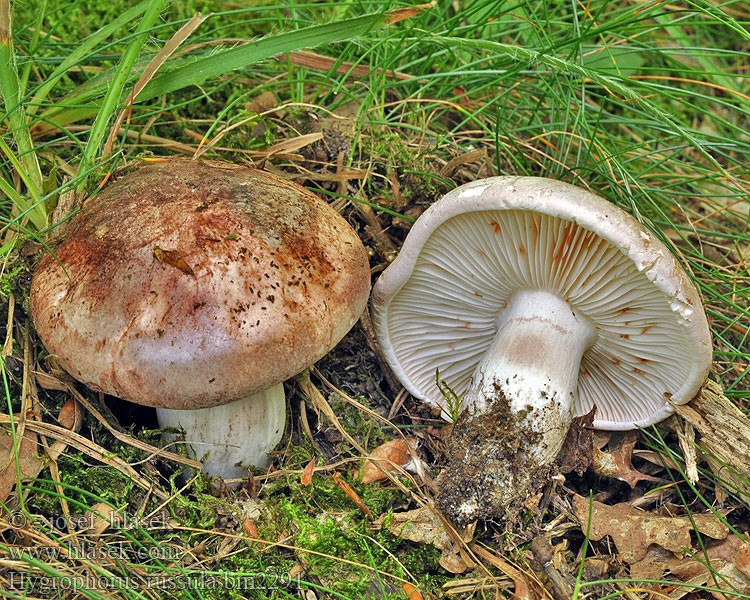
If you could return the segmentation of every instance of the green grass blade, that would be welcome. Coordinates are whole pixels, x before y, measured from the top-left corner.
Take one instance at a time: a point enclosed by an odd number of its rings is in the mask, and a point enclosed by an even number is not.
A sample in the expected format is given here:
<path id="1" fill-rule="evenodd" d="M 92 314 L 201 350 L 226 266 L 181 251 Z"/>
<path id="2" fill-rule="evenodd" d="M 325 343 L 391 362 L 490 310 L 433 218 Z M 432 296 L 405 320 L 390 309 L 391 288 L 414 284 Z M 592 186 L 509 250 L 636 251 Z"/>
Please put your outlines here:
<path id="1" fill-rule="evenodd" d="M 310 48 L 343 41 L 364 35 L 379 24 L 383 23 L 383 14 L 373 14 L 310 27 L 272 36 L 199 59 L 152 80 L 139 97 L 140 100 L 146 100 L 190 86 L 198 84 L 209 78 L 218 76 L 247 66 L 275 55 L 303 48 Z"/>
<path id="2" fill-rule="evenodd" d="M 45 207 L 37 202 L 41 198 L 42 178 L 40 166 L 34 148 L 25 111 L 21 101 L 20 83 L 16 66 L 12 34 L 10 0 L 0 0 L 0 87 L 5 103 L 6 115 L 16 143 L 18 155 L 22 166 L 23 178 L 27 185 L 28 191 L 35 206 L 29 213 L 29 217 L 36 228 L 41 229 L 45 227 L 47 218 Z M 25 203 L 17 207 L 22 211 L 29 209 Z"/>
<path id="3" fill-rule="evenodd" d="M 432 36 L 428 38 L 406 38 L 407 42 L 419 43 L 427 40 L 448 47 L 481 49 L 501 55 L 519 63 L 532 65 L 541 63 L 563 74 L 586 78 L 617 94 L 626 101 L 639 108 L 677 133 L 699 152 L 714 166 L 724 174 L 725 170 L 704 147 L 703 143 L 690 131 L 681 125 L 670 115 L 653 103 L 648 101 L 642 91 L 636 90 L 636 82 L 632 86 L 623 83 L 622 78 L 607 75 L 562 57 L 544 53 L 530 48 L 487 40 L 457 38 L 444 36 Z"/>
<path id="4" fill-rule="evenodd" d="M 74 66 L 94 50 L 99 43 L 126 25 L 145 11 L 152 2 L 148 0 L 144 0 L 135 6 L 125 11 L 115 19 L 82 41 L 55 69 L 36 90 L 29 104 L 29 114 L 34 114 L 57 82 Z"/>
<path id="5" fill-rule="evenodd" d="M 46 227 L 46 216 L 41 196 L 41 192 L 36 192 L 31 203 L 24 197 L 13 190 L 13 194 L 8 194 L 18 209 L 21 218 L 28 217 L 39 232 Z M 24 167 L 19 159 L 1 136 L 0 139 L 0 150 L 15 169 L 28 189 L 33 189 L 34 183 L 29 177 L 29 174 Z M 41 205 L 42 210 L 38 210 Z"/>
<path id="6" fill-rule="evenodd" d="M 46 11 L 46 4 L 47 0 L 43 0 L 41 5 L 38 10 L 37 19 L 33 32 L 33 36 L 29 48 L 29 54 L 31 54 L 33 49 L 37 49 L 39 44 L 40 32 L 42 29 L 42 25 Z M 30 60 L 25 63 L 23 71 L 20 77 L 20 94 L 25 95 L 31 71 L 34 62 Z"/>
<path id="7" fill-rule="evenodd" d="M 138 102 L 147 101 L 159 96 L 201 83 L 209 78 L 219 76 L 236 69 L 243 68 L 276 55 L 302 48 L 312 48 L 331 43 L 346 41 L 364 35 L 379 25 L 385 24 L 382 14 L 372 14 L 270 36 L 257 41 L 216 53 L 204 58 L 175 61 L 178 66 L 171 71 L 152 80 L 138 96 Z M 88 82 L 70 94 L 64 101 L 78 106 L 68 108 L 53 107 L 42 115 L 47 122 L 38 124 L 34 134 L 43 135 L 53 130 L 55 126 L 62 127 L 99 113 L 96 106 L 86 107 L 80 105 L 82 101 L 97 94 L 106 86 L 112 85 L 109 79 L 101 77 L 97 86 Z"/>
<path id="8" fill-rule="evenodd" d="M 95 156 L 99 153 L 110 119 L 117 108 L 123 89 L 131 74 L 133 66 L 146 40 L 148 31 L 153 27 L 167 0 L 152 0 L 139 24 L 136 35 L 128 45 L 116 70 L 114 78 L 108 87 L 106 94 L 99 109 L 83 154 L 79 169 L 84 172 L 93 162 Z M 88 177 L 84 176 L 79 183 L 77 188 L 79 192 L 84 189 Z"/>

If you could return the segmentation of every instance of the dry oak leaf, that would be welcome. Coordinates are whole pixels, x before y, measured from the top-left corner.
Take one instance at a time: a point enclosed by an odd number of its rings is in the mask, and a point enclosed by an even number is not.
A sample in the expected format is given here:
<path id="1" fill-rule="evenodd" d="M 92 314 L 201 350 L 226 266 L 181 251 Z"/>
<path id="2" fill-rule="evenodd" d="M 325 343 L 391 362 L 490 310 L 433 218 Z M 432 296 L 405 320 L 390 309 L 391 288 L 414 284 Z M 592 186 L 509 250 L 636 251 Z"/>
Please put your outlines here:
<path id="1" fill-rule="evenodd" d="M 404 539 L 424 544 L 431 544 L 443 552 L 439 561 L 442 567 L 452 573 L 462 573 L 470 567 L 462 558 L 459 550 L 438 513 L 428 507 L 421 508 L 401 513 L 394 513 L 380 518 L 373 523 L 382 529 L 387 517 L 389 520 L 387 526 L 388 530 L 395 535 Z M 474 527 L 469 527 L 460 535 L 465 542 L 470 541 L 473 535 Z"/>
<path id="2" fill-rule="evenodd" d="M 659 478 L 653 477 L 640 472 L 632 466 L 632 458 L 633 450 L 637 440 L 637 432 L 631 431 L 622 433 L 616 432 L 597 431 L 594 435 L 594 450 L 593 469 L 598 475 L 615 478 L 627 482 L 633 489 L 639 481 L 662 482 Z M 602 450 L 606 445 L 608 452 Z"/>
<path id="3" fill-rule="evenodd" d="M 0 427 L 0 501 L 4 501 L 13 490 L 17 482 L 17 474 L 13 443 L 13 438 L 10 431 Z M 21 478 L 35 478 L 44 467 L 44 461 L 38 456 L 37 435 L 27 429 L 24 433 L 18 448 L 18 461 Z"/>
<path id="4" fill-rule="evenodd" d="M 369 455 L 362 470 L 362 483 L 368 484 L 377 481 L 386 479 L 386 475 L 376 466 L 376 462 L 383 470 L 393 470 L 398 466 L 402 467 L 409 470 L 410 466 L 415 460 L 412 456 L 416 450 L 418 441 L 414 438 L 397 438 L 382 444 L 374 449 Z"/>
<path id="5" fill-rule="evenodd" d="M 665 578 L 665 572 L 670 571 L 673 577 L 682 582 L 713 587 L 742 594 L 750 594 L 750 543 L 736 535 L 729 535 L 725 540 L 706 544 L 706 553 L 696 552 L 694 557 L 678 557 L 666 550 L 652 546 L 644 559 L 630 566 L 630 577 L 639 580 L 660 580 Z M 718 600 L 726 600 L 728 596 L 718 591 L 710 593 Z M 711 569 L 716 575 L 715 581 L 706 563 L 711 564 Z M 686 593 L 691 590 L 687 586 L 680 589 Z M 659 586 L 655 584 L 652 589 L 660 590 Z"/>
<path id="6" fill-rule="evenodd" d="M 705 575 L 706 585 L 737 593 L 746 594 L 750 593 L 750 572 L 747 562 L 750 558 L 750 544 L 734 534 L 718 544 L 708 547 L 706 551 L 711 568 L 716 575 L 715 581 L 705 563 L 707 558 L 701 553 L 696 553 L 696 558 L 672 558 L 667 565 L 673 575 L 683 581 L 692 580 L 701 575 Z M 712 596 L 718 600 L 725 600 L 728 596 L 720 592 L 711 592 Z"/>
<path id="7" fill-rule="evenodd" d="M 626 503 L 608 505 L 592 500 L 589 536 L 593 540 L 599 540 L 608 535 L 612 538 L 623 561 L 630 564 L 644 559 L 651 544 L 656 544 L 680 556 L 685 554 L 683 548 L 691 548 L 690 532 L 693 528 L 690 518 L 686 516 L 673 517 L 661 516 L 639 510 Z M 696 528 L 700 533 L 714 539 L 725 539 L 729 531 L 727 526 L 713 514 L 694 514 L 692 517 Z M 574 511 L 585 534 L 589 519 L 589 499 L 575 494 L 573 500 Z"/>

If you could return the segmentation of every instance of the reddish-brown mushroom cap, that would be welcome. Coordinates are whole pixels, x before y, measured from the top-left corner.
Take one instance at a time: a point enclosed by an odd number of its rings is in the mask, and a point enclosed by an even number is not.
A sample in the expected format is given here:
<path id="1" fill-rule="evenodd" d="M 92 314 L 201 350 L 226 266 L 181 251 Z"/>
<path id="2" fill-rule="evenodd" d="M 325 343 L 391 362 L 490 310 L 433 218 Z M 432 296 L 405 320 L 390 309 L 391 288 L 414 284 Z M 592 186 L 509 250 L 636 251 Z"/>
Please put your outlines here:
<path id="1" fill-rule="evenodd" d="M 50 244 L 55 255 L 45 254 L 34 273 L 29 304 L 38 333 L 48 349 L 73 376 L 90 387 L 144 405 L 178 409 L 195 409 L 223 404 L 266 389 L 300 372 L 328 352 L 349 330 L 364 309 L 369 291 L 368 259 L 359 237 L 336 211 L 308 190 L 266 172 L 226 164 L 174 160 L 150 163 L 110 184 L 72 219 L 63 238 Z"/>

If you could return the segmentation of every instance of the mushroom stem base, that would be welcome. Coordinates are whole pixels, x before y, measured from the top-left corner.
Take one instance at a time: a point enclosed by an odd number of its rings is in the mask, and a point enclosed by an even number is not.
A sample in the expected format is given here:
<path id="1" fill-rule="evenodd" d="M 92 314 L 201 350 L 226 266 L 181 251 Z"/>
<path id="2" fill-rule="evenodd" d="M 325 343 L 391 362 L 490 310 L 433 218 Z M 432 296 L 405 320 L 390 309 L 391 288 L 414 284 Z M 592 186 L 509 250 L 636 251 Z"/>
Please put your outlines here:
<path id="1" fill-rule="evenodd" d="M 190 454 L 199 460 L 207 454 L 202 471 L 211 476 L 220 476 L 224 479 L 243 478 L 247 476 L 246 466 L 267 467 L 270 461 L 267 455 L 278 443 L 283 435 L 285 423 L 285 399 L 283 383 L 266 390 L 227 404 L 196 410 L 177 410 L 157 408 L 157 416 L 160 427 L 181 428 L 185 433 L 185 440 Z"/>
<path id="2" fill-rule="evenodd" d="M 533 509 L 554 468 L 550 461 L 542 460 L 536 451 L 542 434 L 530 428 L 524 415 L 520 415 L 512 410 L 508 401 L 500 394 L 489 410 L 479 415 L 464 411 L 454 425 L 447 447 L 450 463 L 436 481 L 438 506 L 442 513 L 458 526 L 464 526 L 476 520 L 498 517 L 513 521 L 522 509 Z"/>
<path id="3" fill-rule="evenodd" d="M 574 403 L 580 362 L 584 352 L 594 341 L 596 333 L 590 321 L 561 298 L 547 291 L 529 290 L 516 293 L 498 319 L 498 332 L 473 374 L 473 382 L 463 399 L 465 408 L 457 420 L 448 443 L 449 467 L 440 478 L 439 506 L 456 523 L 467 523 L 482 517 L 510 516 L 538 492 L 547 480 L 570 427 L 574 414 Z"/>

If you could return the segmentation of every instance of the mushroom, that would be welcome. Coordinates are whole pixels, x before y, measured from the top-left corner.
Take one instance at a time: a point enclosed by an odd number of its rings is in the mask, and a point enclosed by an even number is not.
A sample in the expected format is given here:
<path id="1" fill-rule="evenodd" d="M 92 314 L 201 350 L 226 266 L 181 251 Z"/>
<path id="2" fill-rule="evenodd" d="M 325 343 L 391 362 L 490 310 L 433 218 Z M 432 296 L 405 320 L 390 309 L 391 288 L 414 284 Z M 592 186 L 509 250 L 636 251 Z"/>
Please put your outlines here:
<path id="1" fill-rule="evenodd" d="M 672 414 L 674 404 L 686 403 L 697 393 L 707 377 L 711 360 L 711 338 L 701 301 L 689 278 L 662 242 L 624 211 L 588 191 L 558 181 L 531 177 L 493 177 L 458 187 L 430 207 L 414 224 L 397 258 L 383 273 L 373 288 L 371 306 L 376 335 L 387 362 L 409 393 L 440 408 L 445 419 L 459 415 L 447 447 L 451 465 L 439 478 L 438 505 L 455 523 L 464 524 L 481 517 L 515 514 L 528 496 L 533 496 L 547 479 L 573 419 L 594 411 L 593 428 L 618 430 L 646 427 Z"/>
<path id="2" fill-rule="evenodd" d="M 244 475 L 243 465 L 267 466 L 267 453 L 279 442 L 285 426 L 285 400 L 282 382 L 305 369 L 329 351 L 349 331 L 366 306 L 369 289 L 368 257 L 360 240 L 348 223 L 324 201 L 300 186 L 263 171 L 227 164 L 171 160 L 150 163 L 110 184 L 71 219 L 63 237 L 49 242 L 53 253 L 42 257 L 33 276 L 29 309 L 42 342 L 72 376 L 93 389 L 157 409 L 160 425 L 184 427 L 186 439 L 198 457 L 210 452 L 204 471 L 227 478 Z"/>

